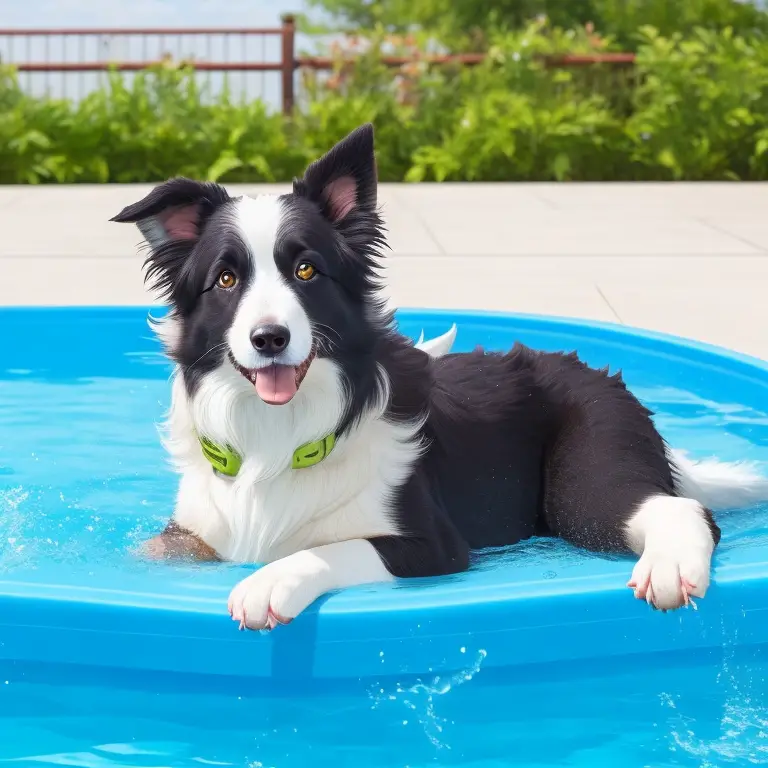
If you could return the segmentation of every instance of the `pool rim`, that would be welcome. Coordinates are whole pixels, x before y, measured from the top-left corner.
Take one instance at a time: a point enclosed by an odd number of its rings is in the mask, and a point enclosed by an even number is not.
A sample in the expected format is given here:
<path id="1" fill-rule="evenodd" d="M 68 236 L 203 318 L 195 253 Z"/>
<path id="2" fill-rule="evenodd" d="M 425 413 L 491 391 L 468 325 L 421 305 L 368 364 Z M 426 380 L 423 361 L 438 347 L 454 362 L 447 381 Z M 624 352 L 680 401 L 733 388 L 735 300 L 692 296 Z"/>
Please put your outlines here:
<path id="1" fill-rule="evenodd" d="M 445 650 L 440 669 L 459 669 L 468 659 L 459 652 L 461 641 L 470 649 L 466 627 L 447 630 L 450 613 L 462 608 L 477 628 L 476 637 L 502 632 L 526 649 L 513 660 L 496 652 L 485 665 L 549 662 L 563 658 L 544 645 L 539 603 L 588 616 L 609 611 L 612 617 L 600 620 L 601 631 L 629 633 L 633 641 L 613 651 L 620 654 L 675 650 L 681 647 L 714 648 L 721 641 L 716 629 L 702 622 L 709 610 L 687 619 L 678 632 L 654 636 L 647 627 L 658 627 L 658 615 L 648 619 L 617 577 L 626 571 L 626 562 L 617 562 L 615 568 L 602 568 L 566 583 L 538 583 L 511 596 L 491 583 L 480 599 L 457 595 L 453 602 L 435 605 L 417 584 L 377 594 L 374 601 L 366 601 L 364 590 L 336 594 L 291 624 L 294 635 L 282 629 L 261 641 L 249 633 L 237 634 L 225 619 L 223 608 L 228 590 L 210 590 L 207 600 L 192 600 L 186 605 L 145 591 L 120 597 L 113 591 L 83 590 L 25 580 L 0 579 L 0 624 L 6 636 L 0 657 L 42 661 L 73 662 L 66 654 L 52 658 L 52 649 L 29 635 L 29 628 L 53 629 L 90 649 L 84 661 L 105 666 L 125 665 L 176 671 L 197 671 L 194 654 L 180 653 L 178 644 L 192 642 L 230 653 L 229 659 L 208 655 L 210 674 L 231 674 L 233 665 L 243 674 L 259 677 L 348 677 L 371 672 L 424 671 L 436 642 L 442 649 L 449 637 L 452 650 Z M 592 338 L 645 350 L 653 354 L 668 354 L 768 386 L 768 362 L 721 347 L 668 334 L 599 321 L 493 311 L 399 308 L 397 318 L 432 326 L 426 337 L 446 331 L 454 321 L 471 323 L 477 329 L 545 330 L 564 340 L 587 332 Z M 729 605 L 736 598 L 746 605 L 753 621 L 743 627 L 740 643 L 768 643 L 768 623 L 756 617 L 766 611 L 764 595 L 768 584 L 768 564 L 738 563 L 718 572 L 718 587 L 709 594 L 704 605 Z M 164 307 L 138 305 L 114 307 L 9 307 L 0 309 L 0 320 L 33 312 L 40 318 L 56 314 L 137 318 L 136 313 L 156 316 Z M 104 623 L 125 621 L 131 615 L 153 630 L 153 658 L 135 658 L 135 631 L 115 631 Z M 370 656 L 371 650 L 358 635 L 367 621 L 372 621 L 379 633 L 372 644 L 387 649 L 386 664 Z M 571 658 L 585 658 L 594 653 L 594 637 L 584 629 L 568 651 Z M 348 666 L 341 672 L 333 660 L 343 643 L 349 644 Z M 521 626 L 500 620 L 502 610 L 513 611 Z M 85 643 L 86 628 L 101 644 Z M 428 634 L 430 621 L 443 628 L 436 634 Z M 237 577 L 236 567 L 229 573 L 233 583 Z M 296 654 L 303 654 L 302 663 L 296 664 Z"/>

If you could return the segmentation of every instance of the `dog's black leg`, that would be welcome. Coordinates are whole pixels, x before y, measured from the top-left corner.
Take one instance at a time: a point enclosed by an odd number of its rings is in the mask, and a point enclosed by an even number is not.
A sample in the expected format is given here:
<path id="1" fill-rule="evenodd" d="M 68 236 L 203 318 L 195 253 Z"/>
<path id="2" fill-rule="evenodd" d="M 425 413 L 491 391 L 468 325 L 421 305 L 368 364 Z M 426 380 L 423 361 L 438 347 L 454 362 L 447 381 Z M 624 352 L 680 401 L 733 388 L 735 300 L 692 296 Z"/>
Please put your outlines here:
<path id="1" fill-rule="evenodd" d="M 395 508 L 399 518 L 397 522 L 403 535 L 379 537 L 368 539 L 378 553 L 389 572 L 394 576 L 403 578 L 445 575 L 465 571 L 469 566 L 469 548 L 447 515 L 431 497 L 425 477 L 417 472 L 400 490 L 395 500 Z"/>
<path id="2" fill-rule="evenodd" d="M 543 497 L 543 518 L 551 532 L 587 549 L 610 552 L 633 552 L 641 556 L 629 582 L 636 596 L 663 610 L 689 603 L 689 595 L 703 596 L 708 586 L 711 554 L 719 538 L 719 531 L 709 511 L 696 501 L 679 497 L 664 443 L 651 421 L 650 414 L 627 390 L 619 378 L 609 378 L 598 371 L 583 371 L 588 384 L 599 385 L 571 390 L 557 403 L 562 413 L 559 428 L 546 452 Z"/>

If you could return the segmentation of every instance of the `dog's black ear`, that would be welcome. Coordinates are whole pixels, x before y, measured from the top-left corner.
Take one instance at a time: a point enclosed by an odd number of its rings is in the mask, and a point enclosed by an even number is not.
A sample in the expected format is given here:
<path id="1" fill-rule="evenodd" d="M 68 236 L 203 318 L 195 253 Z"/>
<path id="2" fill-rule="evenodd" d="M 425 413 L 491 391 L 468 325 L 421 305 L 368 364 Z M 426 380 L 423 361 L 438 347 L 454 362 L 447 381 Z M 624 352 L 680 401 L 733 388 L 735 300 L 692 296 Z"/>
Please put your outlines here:
<path id="1" fill-rule="evenodd" d="M 170 180 L 158 186 L 143 199 L 126 207 L 110 221 L 124 223 L 135 223 L 152 249 L 156 250 L 172 242 L 195 242 L 199 237 L 203 221 L 220 205 L 231 200 L 224 188 L 214 183 L 201 182 L 179 177 Z"/>
<path id="2" fill-rule="evenodd" d="M 338 143 L 327 153 L 308 167 L 303 178 L 294 182 L 294 193 L 317 203 L 325 216 L 333 223 L 341 222 L 354 210 L 375 212 L 377 199 L 377 176 L 374 149 L 374 130 L 372 124 L 364 124 Z"/>
<path id="3" fill-rule="evenodd" d="M 219 206 L 231 200 L 224 188 L 214 183 L 206 183 L 184 178 L 174 178 L 158 186 L 143 199 L 123 209 L 112 221 L 137 224 L 150 248 L 145 264 L 147 281 L 163 295 L 172 300 L 182 310 L 184 297 L 180 285 L 184 267 L 198 240 L 208 218 Z"/>

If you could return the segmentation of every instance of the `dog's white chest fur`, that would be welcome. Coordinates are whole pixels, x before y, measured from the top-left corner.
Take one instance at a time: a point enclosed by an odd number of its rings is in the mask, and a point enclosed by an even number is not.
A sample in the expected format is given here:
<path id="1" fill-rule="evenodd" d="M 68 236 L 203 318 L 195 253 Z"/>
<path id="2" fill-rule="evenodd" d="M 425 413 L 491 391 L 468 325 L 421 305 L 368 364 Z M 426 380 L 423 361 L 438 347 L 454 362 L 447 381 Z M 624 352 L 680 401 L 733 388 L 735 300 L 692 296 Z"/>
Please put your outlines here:
<path id="1" fill-rule="evenodd" d="M 337 541 L 399 534 L 390 511 L 392 491 L 405 481 L 420 452 L 417 436 L 420 425 L 395 425 L 382 418 L 384 404 L 368 413 L 351 435 L 340 438 L 330 455 L 319 464 L 302 469 L 291 469 L 292 456 L 297 447 L 330 435 L 342 416 L 343 391 L 337 367 L 329 360 L 315 359 L 295 400 L 285 406 L 267 406 L 253 393 L 251 385 L 228 364 L 204 377 L 192 400 L 188 397 L 181 376 L 175 378 L 165 443 L 181 477 L 175 515 L 176 523 L 201 537 L 225 559 L 240 562 L 269 562 L 303 549 Z M 217 476 L 201 451 L 198 435 L 204 435 L 219 444 L 228 445 L 244 458 L 236 478 Z"/>

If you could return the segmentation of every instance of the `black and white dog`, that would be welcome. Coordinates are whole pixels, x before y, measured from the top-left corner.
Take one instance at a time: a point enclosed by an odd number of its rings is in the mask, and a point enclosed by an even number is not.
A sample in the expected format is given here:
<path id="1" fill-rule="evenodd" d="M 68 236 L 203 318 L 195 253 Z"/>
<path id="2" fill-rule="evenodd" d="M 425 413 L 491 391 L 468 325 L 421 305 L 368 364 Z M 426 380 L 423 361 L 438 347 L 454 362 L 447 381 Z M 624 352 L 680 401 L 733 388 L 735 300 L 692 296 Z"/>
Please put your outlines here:
<path id="1" fill-rule="evenodd" d="M 707 592 L 712 554 L 720 535 L 707 504 L 736 505 L 765 495 L 766 481 L 737 465 L 696 465 L 671 455 L 644 408 L 617 377 L 588 368 L 574 355 L 541 353 L 517 344 L 509 353 L 445 354 L 453 338 L 439 339 L 426 351 L 398 334 L 379 294 L 378 261 L 386 239 L 378 211 L 373 129 L 367 124 L 351 134 L 309 167 L 288 195 L 232 198 L 220 185 L 179 178 L 166 182 L 114 218 L 119 222 L 136 222 L 148 243 L 147 274 L 166 295 L 172 308 L 157 330 L 176 367 L 166 445 L 181 476 L 173 522 L 147 547 L 153 555 L 186 555 L 267 564 L 233 588 L 228 610 L 241 627 L 270 628 L 289 621 L 327 590 L 403 577 L 433 576 L 466 570 L 471 549 L 508 545 L 535 535 L 555 535 L 592 550 L 634 553 L 639 557 L 628 583 L 636 596 L 661 609 L 674 609 Z"/>

